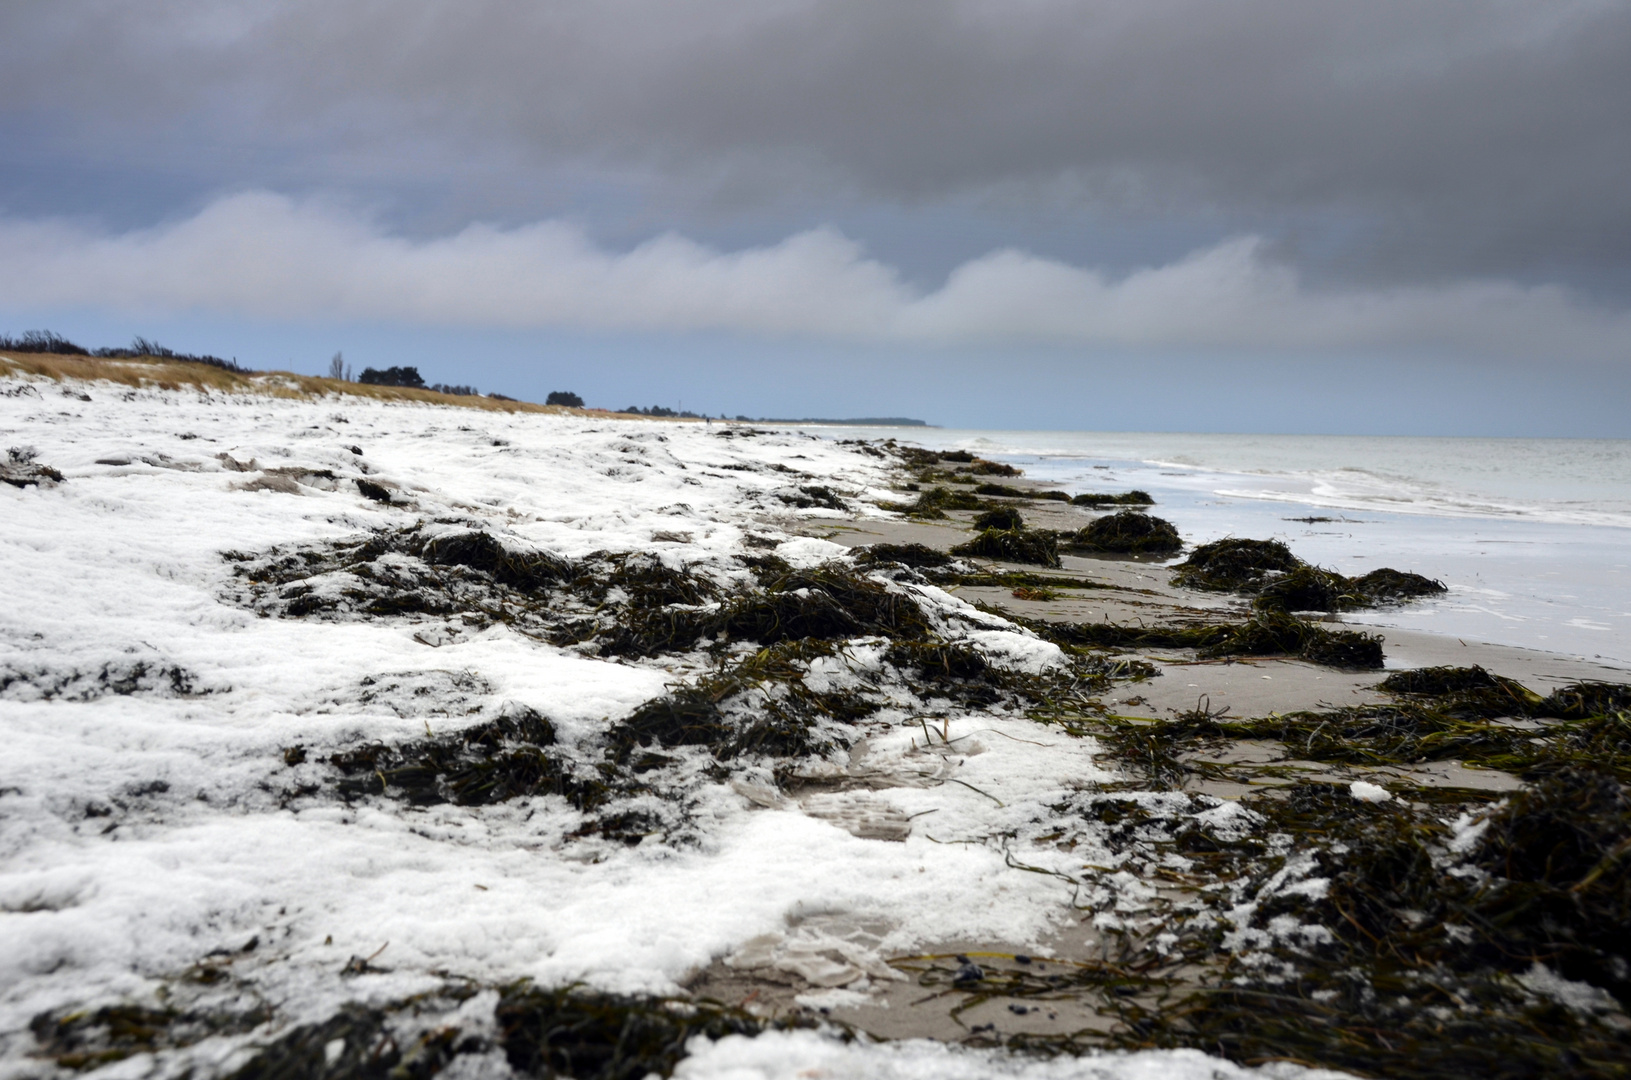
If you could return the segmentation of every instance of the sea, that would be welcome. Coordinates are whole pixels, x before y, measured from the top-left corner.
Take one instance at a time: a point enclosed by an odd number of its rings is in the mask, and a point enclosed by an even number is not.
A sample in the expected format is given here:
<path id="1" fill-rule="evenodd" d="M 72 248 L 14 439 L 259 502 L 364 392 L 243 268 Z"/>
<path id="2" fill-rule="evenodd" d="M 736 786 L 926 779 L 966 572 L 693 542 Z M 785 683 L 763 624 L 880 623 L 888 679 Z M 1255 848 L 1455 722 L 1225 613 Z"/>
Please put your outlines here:
<path id="1" fill-rule="evenodd" d="M 1432 632 L 1631 666 L 1631 440 L 993 431 L 948 429 L 811 427 L 803 430 L 833 438 L 887 438 L 938 449 L 963 449 L 1023 468 L 1028 477 L 1073 493 L 1145 490 L 1157 501 L 1151 512 L 1174 523 L 1190 546 L 1229 536 L 1280 539 L 1304 560 L 1354 576 L 1384 566 L 1437 578 L 1450 590 L 1438 598 L 1346 617 L 1346 621 Z"/>

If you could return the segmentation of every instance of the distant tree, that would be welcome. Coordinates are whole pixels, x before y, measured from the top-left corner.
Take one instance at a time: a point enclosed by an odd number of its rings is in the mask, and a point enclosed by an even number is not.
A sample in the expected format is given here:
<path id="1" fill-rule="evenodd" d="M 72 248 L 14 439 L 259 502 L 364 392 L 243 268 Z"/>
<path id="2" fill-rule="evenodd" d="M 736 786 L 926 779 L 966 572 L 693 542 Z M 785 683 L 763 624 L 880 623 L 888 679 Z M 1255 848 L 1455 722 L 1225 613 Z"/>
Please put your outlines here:
<path id="1" fill-rule="evenodd" d="M 562 391 L 554 391 L 549 393 L 546 399 L 546 405 L 584 408 L 584 400 L 577 393 Z"/>
<path id="2" fill-rule="evenodd" d="M 415 366 L 394 366 L 382 370 L 366 367 L 357 381 L 366 384 L 415 388 L 425 388 L 425 383 Z"/>
<path id="3" fill-rule="evenodd" d="M 148 357 L 203 364 L 238 373 L 249 374 L 254 372 L 237 364 L 236 359 L 228 360 L 210 355 L 180 353 L 139 336 L 127 347 L 103 347 L 87 350 L 51 331 L 27 331 L 18 339 L 0 333 L 0 349 L 28 352 L 91 356 L 104 359 L 128 359 Z"/>
<path id="4" fill-rule="evenodd" d="M 345 380 L 345 365 L 342 352 L 337 351 L 333 356 L 330 363 L 328 377 L 332 379 L 341 381 Z"/>
<path id="5" fill-rule="evenodd" d="M 12 338 L 6 335 L 0 335 L 0 348 L 22 352 L 62 354 L 67 355 L 87 355 L 85 349 L 50 330 L 33 330 L 24 332 L 20 338 Z"/>

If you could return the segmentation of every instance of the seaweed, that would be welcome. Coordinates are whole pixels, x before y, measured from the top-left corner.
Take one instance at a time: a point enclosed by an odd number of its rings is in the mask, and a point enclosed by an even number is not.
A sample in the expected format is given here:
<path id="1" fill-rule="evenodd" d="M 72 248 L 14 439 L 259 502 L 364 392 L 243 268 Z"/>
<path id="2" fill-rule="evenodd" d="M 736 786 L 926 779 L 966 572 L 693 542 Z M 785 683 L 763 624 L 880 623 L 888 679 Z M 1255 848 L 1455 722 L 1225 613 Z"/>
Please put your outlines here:
<path id="1" fill-rule="evenodd" d="M 912 673 L 914 684 L 927 684 L 921 694 L 947 697 L 969 707 L 986 707 L 996 703 L 1002 696 L 999 691 L 1008 685 L 1002 671 L 992 667 L 978 652 L 967 646 L 934 642 L 902 642 L 891 646 L 886 658 L 888 662 L 903 671 Z"/>
<path id="2" fill-rule="evenodd" d="M 1183 545 L 1177 530 L 1170 522 L 1138 511 L 1126 510 L 1100 518 L 1071 536 L 1067 545 L 1069 550 L 1137 554 L 1169 554 L 1180 550 Z"/>
<path id="3" fill-rule="evenodd" d="M 987 529 L 970 541 L 952 548 L 951 554 L 980 557 L 1003 561 L 1054 567 L 1059 567 L 1058 542 L 1052 533 L 1019 528 L 1015 529 Z"/>
<path id="4" fill-rule="evenodd" d="M 1512 716 L 1529 717 L 1546 704 L 1545 700 L 1516 681 L 1493 675 L 1480 666 L 1467 667 L 1434 667 L 1396 672 L 1379 683 L 1378 688 L 1393 694 L 1418 698 L 1432 698 L 1431 707 L 1451 717 L 1485 719 Z M 1553 710 L 1552 715 L 1566 715 Z"/>
<path id="5" fill-rule="evenodd" d="M 373 501 L 389 505 L 394 501 L 390 490 L 381 485 L 363 478 L 357 478 L 356 484 L 360 494 Z"/>
<path id="6" fill-rule="evenodd" d="M 1447 591 L 1443 584 L 1417 574 L 1382 568 L 1357 579 L 1351 579 L 1329 570 L 1304 564 L 1287 573 L 1273 578 L 1261 587 L 1255 602 L 1258 606 L 1286 610 L 1341 611 L 1373 606 L 1380 603 L 1399 602 Z"/>
<path id="7" fill-rule="evenodd" d="M 1402 699 L 1396 702 L 1294 712 L 1250 720 L 1214 720 L 1204 729 L 1169 729 L 1169 738 L 1202 734 L 1244 739 L 1272 739 L 1294 748 L 1298 758 L 1339 765 L 1396 766 L 1433 761 L 1459 761 L 1471 767 L 1497 769 L 1534 781 L 1569 768 L 1590 769 L 1631 782 L 1631 713 L 1610 708 L 1615 696 L 1631 694 L 1631 688 L 1606 684 L 1575 684 L 1543 698 L 1515 681 L 1491 675 L 1480 668 L 1436 668 L 1396 673 L 1380 685 Z M 1603 697 L 1576 711 L 1570 706 L 1593 693 L 1595 687 Z M 1543 725 L 1511 723 L 1513 718 L 1550 720 Z"/>
<path id="8" fill-rule="evenodd" d="M 172 1048 L 188 1046 L 208 1037 L 245 1032 L 265 1022 L 271 1016 L 262 1008 L 236 1013 L 123 1003 L 61 1014 L 41 1013 L 31 1019 L 30 1028 L 41 1055 L 51 1058 L 59 1067 L 74 1070 L 94 1069 L 139 1054 L 149 1054 Z"/>
<path id="9" fill-rule="evenodd" d="M 1272 655 L 1296 656 L 1314 663 L 1345 669 L 1366 670 L 1382 669 L 1384 660 L 1381 636 L 1358 631 L 1330 630 L 1316 623 L 1296 619 L 1282 613 L 1267 611 L 1258 613 L 1237 628 L 1226 641 L 1200 650 L 1204 656 L 1247 655 L 1251 656 Z"/>
<path id="10" fill-rule="evenodd" d="M 1066 492 L 1056 490 L 1038 491 L 1026 490 L 990 482 L 978 484 L 974 489 L 974 494 L 984 496 L 1036 500 L 1070 502 L 1072 497 Z"/>
<path id="11" fill-rule="evenodd" d="M 798 571 L 772 554 L 742 558 L 758 578 L 758 587 L 725 594 L 709 575 L 670 566 L 651 556 L 594 554 L 574 562 L 543 552 L 513 550 L 484 532 L 454 533 L 425 542 L 415 530 L 381 530 L 360 541 L 236 560 L 235 575 L 248 583 L 246 600 L 263 613 L 295 617 L 459 616 L 465 625 L 480 627 L 496 621 L 557 644 L 609 656 L 643 656 L 751 641 L 766 645 L 789 639 L 832 639 L 873 634 L 917 637 L 927 630 L 922 612 L 906 594 L 839 563 Z"/>
<path id="12" fill-rule="evenodd" d="M 1318 859 L 1330 882 L 1323 894 L 1284 892 L 1262 907 L 1257 916 L 1323 926 L 1330 944 L 1295 956 L 1299 974 L 1291 984 L 1277 986 L 1235 964 L 1216 985 L 1162 1019 L 1166 1035 L 1157 1044 L 1211 1045 L 1240 1061 L 1280 1056 L 1396 1076 L 1490 1075 L 1515 1077 L 1554 1072 L 1592 1076 L 1626 1075 L 1631 1046 L 1625 1035 L 1558 1006 L 1539 1003 L 1515 977 L 1528 976 L 1538 965 L 1626 1000 L 1631 970 L 1624 927 L 1631 916 L 1631 871 L 1623 857 L 1631 824 L 1631 802 L 1623 785 L 1599 774 L 1571 770 L 1550 776 L 1489 814 L 1485 832 L 1463 868 L 1444 858 L 1449 831 L 1433 817 L 1396 802 L 1360 805 L 1335 785 L 1299 785 L 1275 799 L 1253 800 L 1269 827 L 1320 843 Z M 1271 1001 L 1278 1016 L 1262 1014 Z"/>
<path id="13" fill-rule="evenodd" d="M 1256 596 L 1258 607 L 1284 611 L 1341 611 L 1409 600 L 1447 591 L 1443 583 L 1418 574 L 1382 568 L 1352 579 L 1330 570 L 1305 564 L 1281 542 L 1229 538 L 1200 546 L 1175 571 L 1171 582 L 1176 585 L 1207 591 L 1232 591 Z"/>
<path id="14" fill-rule="evenodd" d="M 537 551 L 519 551 L 509 548 L 489 533 L 477 531 L 436 537 L 424 543 L 423 558 L 430 565 L 456 565 L 487 573 L 497 582 L 524 591 L 538 591 L 570 579 L 573 575 L 572 563 L 560 557 Z"/>
<path id="15" fill-rule="evenodd" d="M 1226 538 L 1197 547 L 1175 570 L 1172 580 L 1175 585 L 1207 591 L 1251 592 L 1261 588 L 1274 574 L 1291 572 L 1304 564 L 1280 541 Z"/>
<path id="16" fill-rule="evenodd" d="M 1472 691 L 1500 689 L 1504 681 L 1491 674 L 1481 666 L 1460 667 L 1452 666 L 1440 666 L 1395 672 L 1378 684 L 1380 688 L 1395 693 L 1407 694 L 1440 695 Z"/>
<path id="17" fill-rule="evenodd" d="M 1589 681 L 1560 688 L 1547 698 L 1544 707 L 1553 715 L 1570 719 L 1586 719 L 1631 713 L 1631 685 Z"/>
<path id="18" fill-rule="evenodd" d="M 554 729 L 547 719 L 528 707 L 512 705 L 497 719 L 445 735 L 417 740 L 393 747 L 380 743 L 367 744 L 331 755 L 326 761 L 341 773 L 335 789 L 346 798 L 380 795 L 404 799 L 412 805 L 425 806 L 451 802 L 463 806 L 489 805 L 514 798 L 541 795 L 562 795 L 581 810 L 599 804 L 607 794 L 603 780 L 578 778 L 548 749 L 556 743 Z"/>
<path id="19" fill-rule="evenodd" d="M 952 491 L 942 486 L 936 486 L 920 493 L 918 499 L 909 504 L 882 501 L 878 505 L 883 509 L 903 513 L 909 516 L 926 519 L 944 519 L 946 510 L 985 510 L 989 505 L 970 492 L 963 491 Z"/>
<path id="20" fill-rule="evenodd" d="M 574 986 L 549 990 L 522 985 L 506 989 L 495 1011 L 501 1045 L 512 1068 L 527 1076 L 564 1076 L 584 1080 L 639 1080 L 650 1075 L 669 1076 L 686 1052 L 686 1044 L 698 1035 L 715 1041 L 728 1035 L 755 1036 L 767 1029 L 813 1028 L 816 1022 L 806 1018 L 766 1020 L 716 1002 L 600 993 Z"/>
<path id="21" fill-rule="evenodd" d="M 825 485 L 803 485 L 791 493 L 778 493 L 777 498 L 785 504 L 801 509 L 818 508 L 846 511 L 850 508 L 837 493 Z"/>
<path id="22" fill-rule="evenodd" d="M 835 749 L 835 743 L 819 731 L 823 719 L 856 720 L 855 713 L 871 712 L 869 704 L 834 701 L 805 689 L 800 683 L 785 682 L 786 691 L 780 695 L 758 694 L 751 701 L 747 696 L 768 680 L 764 673 L 740 670 L 701 680 L 698 685 L 679 689 L 644 705 L 608 733 L 612 761 L 622 765 L 634 761 L 635 748 L 696 746 L 705 747 L 721 762 L 748 755 L 793 758 L 825 754 Z M 727 707 L 739 702 L 747 706 L 745 721 L 727 715 Z"/>
<path id="23" fill-rule="evenodd" d="M 921 983 L 964 993 L 957 1011 L 991 998 L 1084 1000 L 1115 1024 L 1109 1032 L 978 1037 L 975 1042 L 1035 1053 L 1080 1054 L 1103 1048 L 1195 1047 L 1250 1065 L 1276 1060 L 1396 1077 L 1575 1075 L 1621 1077 L 1631 1074 L 1631 1035 L 1607 996 L 1626 1002 L 1631 942 L 1623 932 L 1631 910 L 1631 791 L 1588 769 L 1557 773 L 1493 808 L 1470 792 L 1444 792 L 1448 800 L 1360 802 L 1344 784 L 1305 782 L 1248 795 L 1242 802 L 1255 824 L 1248 832 L 1218 832 L 1194 812 L 1221 801 L 1184 794 L 1093 795 L 1076 804 L 1110 852 L 1150 871 L 1181 858 L 1184 872 L 1164 874 L 1188 894 L 1150 936 L 1114 932 L 1099 961 L 1050 962 L 1045 976 L 1030 957 L 1012 957 L 1008 971 L 986 961 L 977 978 L 959 981 L 951 964 L 931 965 Z M 1172 749 L 1196 732 L 1219 731 L 1217 715 L 1199 709 L 1166 725 L 1119 727 L 1106 738 L 1117 754 L 1170 790 L 1191 774 Z M 1470 804 L 1483 822 L 1468 833 L 1450 828 L 1445 807 Z M 1575 982 L 1563 998 L 1555 987 L 1558 977 Z M 1115 903 L 1111 892 L 1086 907 Z"/>
<path id="24" fill-rule="evenodd" d="M 886 444 L 887 448 L 899 456 L 908 466 L 944 476 L 986 475 L 991 476 L 1016 477 L 1022 475 L 1022 471 L 1012 466 L 980 458 L 967 451 L 927 451 Z M 935 470 L 934 466 L 944 462 L 954 465 L 954 471 Z"/>
<path id="25" fill-rule="evenodd" d="M 1024 623 L 1040 635 L 1061 645 L 1119 648 L 1195 648 L 1204 659 L 1237 656 L 1292 656 L 1329 666 L 1360 670 L 1374 670 L 1383 667 L 1382 637 L 1357 631 L 1335 630 L 1279 612 L 1255 612 L 1252 618 L 1237 624 L 1210 624 L 1180 627 L 1133 627 L 1109 623 L 1059 623 L 1009 618 Z"/>
<path id="26" fill-rule="evenodd" d="M 706 578 L 675 569 L 653 556 L 636 554 L 628 556 L 617 562 L 612 570 L 604 575 L 604 584 L 622 589 L 629 605 L 638 608 L 657 608 L 669 605 L 702 605 L 718 598 L 719 589 Z"/>
<path id="27" fill-rule="evenodd" d="M 945 566 L 952 561 L 952 556 L 919 543 L 895 544 L 872 544 L 851 551 L 858 563 L 865 565 L 880 563 L 895 563 L 914 568 L 936 568 Z"/>
<path id="28" fill-rule="evenodd" d="M 1000 956 L 919 957 L 900 963 L 936 994 L 962 994 L 952 1013 L 1006 996 L 1017 1014 L 1062 998 L 1085 1004 L 1112 1022 L 1108 1033 L 998 1035 L 988 1024 L 973 1028 L 968 1041 L 1032 1053 L 1083 1054 L 1106 1048 L 1197 1047 L 1248 1065 L 1277 1060 L 1403 1078 L 1479 1075 L 1631 1077 L 1631 1032 L 1623 1011 L 1631 1001 L 1631 750 L 1631 686 L 1579 683 L 1544 698 L 1481 668 L 1433 668 L 1392 674 L 1382 685 L 1398 703 L 1237 721 L 1202 703 L 1162 724 L 1079 710 L 1056 714 L 1068 731 L 1094 735 L 1138 777 L 1127 792 L 1087 792 L 1056 807 L 1066 831 L 1073 812 L 1107 851 L 1078 878 L 1076 908 L 1106 913 L 1101 958 L 1071 962 Z M 1489 791 L 1411 787 L 1408 775 L 1387 778 L 1395 797 L 1367 802 L 1345 782 L 1299 781 L 1247 794 L 1226 821 L 1251 821 L 1250 828 L 1216 829 L 1202 811 L 1223 801 L 1178 790 L 1199 776 L 1248 782 L 1259 774 L 1284 778 L 1293 766 L 1215 765 L 1192 752 L 1239 739 L 1279 739 L 1287 757 L 1360 766 L 1440 759 L 1523 769 L 1534 783 L 1503 801 Z M 1140 922 L 1127 926 L 1111 869 L 1161 877 L 1180 896 L 1139 898 Z M 1569 715 L 1539 729 L 1484 717 Z M 1103 634 L 1083 625 L 1062 636 L 1076 640 Z M 1298 622 L 1281 612 L 1270 621 L 1280 627 Z"/>
<path id="29" fill-rule="evenodd" d="M 1508 940 L 1490 942 L 1480 959 L 1492 965 L 1513 965 L 1530 958 L 1543 958 L 1566 978 L 1605 988 L 1623 1004 L 1631 1004 L 1631 938 L 1625 933 L 1631 919 L 1631 790 L 1610 776 L 1586 769 L 1564 768 L 1518 793 L 1507 806 L 1493 814 L 1473 864 L 1510 883 L 1504 890 L 1483 890 L 1474 897 L 1486 926 L 1499 928 Z M 1510 938 L 1521 939 L 1528 948 L 1512 949 Z"/>
<path id="30" fill-rule="evenodd" d="M 768 645 L 782 640 L 814 638 L 829 640 L 870 635 L 919 637 L 927 633 L 927 624 L 919 606 L 907 596 L 832 563 L 815 569 L 788 571 L 765 584 L 765 591 L 728 602 L 721 611 L 700 616 L 700 626 L 727 640 L 748 640 Z"/>
<path id="31" fill-rule="evenodd" d="M 840 645 L 808 637 L 785 640 L 641 706 L 633 715 L 612 727 L 607 740 L 609 759 L 619 766 L 636 764 L 640 751 L 652 747 L 705 746 L 719 763 L 745 756 L 788 758 L 827 754 L 854 738 L 854 730 L 843 727 L 871 715 L 888 700 L 864 689 L 816 691 L 802 679 L 813 659 L 836 655 Z M 1149 672 L 1126 664 L 1108 664 L 1089 657 L 1075 657 L 1067 675 L 1033 676 L 993 667 L 976 649 L 966 644 L 946 642 L 923 633 L 915 636 L 895 634 L 882 658 L 885 677 L 896 676 L 924 698 L 946 698 L 965 708 L 988 708 L 1002 702 L 1047 705 L 1061 678 L 1077 689 L 1103 687 L 1111 677 L 1139 677 Z"/>
<path id="32" fill-rule="evenodd" d="M 1447 588 L 1442 582 L 1411 572 L 1403 572 L 1387 568 L 1380 568 L 1353 580 L 1351 585 L 1372 603 L 1399 602 L 1424 596 L 1447 592 Z"/>
<path id="33" fill-rule="evenodd" d="M 614 760 L 624 761 L 635 747 L 709 746 L 722 747 L 732 734 L 732 728 L 726 720 L 719 701 L 724 697 L 745 687 L 740 679 L 726 678 L 706 680 L 706 684 L 683 688 L 645 704 L 611 730 L 608 740 L 614 748 Z"/>
<path id="34" fill-rule="evenodd" d="M 633 760 L 636 747 L 706 746 L 719 762 L 750 755 L 786 758 L 828 754 L 853 735 L 831 725 L 848 725 L 874 713 L 884 700 L 857 690 L 813 691 L 802 679 L 812 660 L 837 654 L 839 646 L 831 641 L 806 638 L 784 640 L 648 703 L 611 730 L 608 740 L 612 760 L 620 764 Z M 952 698 L 966 705 L 989 706 L 1009 695 L 1032 697 L 1038 690 L 1030 681 L 992 667 L 970 646 L 944 642 L 927 635 L 925 627 L 906 625 L 903 633 L 883 633 L 893 640 L 883 659 L 886 671 L 897 673 L 922 694 Z M 1075 677 L 1097 678 L 1089 665 L 1080 665 Z"/>
<path id="35" fill-rule="evenodd" d="M 1026 526 L 1019 512 L 1011 507 L 1000 507 L 978 514 L 973 521 L 973 527 L 978 531 L 995 530 L 1023 530 Z"/>
<path id="36" fill-rule="evenodd" d="M 30 486 L 50 486 L 64 481 L 63 473 L 52 467 L 36 461 L 37 452 L 31 448 L 10 447 L 7 451 L 4 459 L 0 459 L 0 481 L 18 488 Z"/>
<path id="37" fill-rule="evenodd" d="M 265 1046 L 252 1059 L 232 1074 L 230 1080 L 428 1080 L 440 1072 L 459 1051 L 453 1046 L 460 1032 L 452 1027 L 434 1029 L 403 1048 L 388 1028 L 386 1011 L 357 1004 L 347 1004 L 326 1021 L 298 1026 Z"/>
<path id="38" fill-rule="evenodd" d="M 1341 575 L 1305 564 L 1285 574 L 1274 578 L 1262 586 L 1254 603 L 1260 608 L 1284 611 L 1340 611 L 1365 605 L 1365 599 L 1354 592 L 1350 581 Z"/>
<path id="39" fill-rule="evenodd" d="M 1155 501 L 1148 493 L 1135 489 L 1121 494 L 1095 493 L 1081 493 L 1069 499 L 1074 506 L 1099 507 L 1117 505 L 1154 505 Z"/>
<path id="40" fill-rule="evenodd" d="M 324 760 L 339 773 L 330 785 L 345 798 L 384 797 L 423 807 L 447 802 L 475 806 L 540 795 L 560 795 L 582 812 L 605 811 L 604 817 L 588 821 L 575 835 L 595 835 L 634 843 L 673 824 L 642 809 L 616 808 L 613 800 L 650 791 L 645 775 L 676 762 L 660 750 L 687 747 L 705 748 L 717 764 L 747 755 L 787 758 L 826 754 L 836 749 L 845 725 L 875 711 L 878 703 L 852 690 L 817 692 L 802 683 L 810 661 L 836 652 L 832 642 L 810 637 L 786 639 L 645 703 L 606 731 L 601 761 L 591 756 L 575 763 L 555 750 L 554 730 L 547 720 L 526 707 L 510 706 L 500 718 L 446 734 L 393 746 L 374 742 L 335 753 Z M 308 760 L 304 746 L 287 748 L 284 762 L 293 768 Z M 922 634 L 924 626 L 905 624 L 910 632 Z M 291 794 L 311 794 L 310 786 Z"/>
<path id="41" fill-rule="evenodd" d="M 28 699 L 90 701 L 109 695 L 122 696 L 146 695 L 190 697 L 213 692 L 200 684 L 197 674 L 176 664 L 145 660 L 105 662 L 97 669 L 55 668 L 36 666 L 0 665 L 0 696 Z"/>

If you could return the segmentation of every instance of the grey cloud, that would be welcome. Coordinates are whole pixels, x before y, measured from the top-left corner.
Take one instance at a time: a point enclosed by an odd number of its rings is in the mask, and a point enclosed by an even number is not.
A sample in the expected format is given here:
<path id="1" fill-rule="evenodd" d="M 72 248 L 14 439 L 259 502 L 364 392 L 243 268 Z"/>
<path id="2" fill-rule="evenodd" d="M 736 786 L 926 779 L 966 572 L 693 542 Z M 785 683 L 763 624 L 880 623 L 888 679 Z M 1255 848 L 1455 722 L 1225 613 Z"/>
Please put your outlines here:
<path id="1" fill-rule="evenodd" d="M 22 0 L 0 16 L 0 90 L 6 123 L 50 128 L 49 146 L 85 161 L 122 156 L 139 173 L 147 156 L 181 153 L 225 184 L 374 189 L 432 175 L 472 212 L 502 203 L 524 218 L 558 212 L 595 183 L 625 184 L 676 214 L 774 212 L 811 225 L 852 203 L 912 206 L 995 193 L 1066 220 L 1085 214 L 1206 216 L 1223 236 L 1251 223 L 1306 263 L 1382 279 L 1502 275 L 1532 281 L 1563 277 L 1613 293 L 1626 285 L 1631 252 L 1631 6 L 1599 0 L 1242 0 L 966 1 L 609 0 L 587 5 L 361 0 L 289 0 L 257 6 L 181 0 L 134 5 L 103 0 Z"/>
<path id="2" fill-rule="evenodd" d="M 832 230 L 812 230 L 759 247 L 723 252 L 670 233 L 625 252 L 607 251 L 567 222 L 546 221 L 507 231 L 479 224 L 429 240 L 408 240 L 339 207 L 250 192 L 218 201 L 197 215 L 159 228 L 112 234 L 54 222 L 0 220 L 0 295 L 8 304 L 41 310 L 94 308 L 144 314 L 200 313 L 301 322 L 326 320 L 443 326 L 558 328 L 669 333 L 703 331 L 860 344 L 998 345 L 1012 343 L 1160 350 L 1270 350 L 1306 355 L 1355 351 L 1596 360 L 1622 358 L 1631 343 L 1631 314 L 1585 305 L 1559 288 L 1467 283 L 1336 290 L 1307 288 L 1294 271 L 1267 258 L 1259 239 L 1241 237 L 1135 273 L 1114 275 L 1006 249 L 963 263 L 937 290 L 914 289 L 898 272 Z"/>

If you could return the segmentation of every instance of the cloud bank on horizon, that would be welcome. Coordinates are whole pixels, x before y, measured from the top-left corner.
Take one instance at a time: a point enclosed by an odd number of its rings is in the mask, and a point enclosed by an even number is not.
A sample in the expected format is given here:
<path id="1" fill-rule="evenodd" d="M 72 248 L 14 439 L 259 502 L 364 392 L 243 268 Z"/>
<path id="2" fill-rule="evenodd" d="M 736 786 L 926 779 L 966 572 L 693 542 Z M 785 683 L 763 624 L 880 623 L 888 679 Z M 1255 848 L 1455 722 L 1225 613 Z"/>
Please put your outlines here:
<path id="1" fill-rule="evenodd" d="M 720 331 L 872 342 L 1097 344 L 1165 349 L 1389 349 L 1541 359 L 1626 357 L 1631 333 L 1631 6 L 1612 0 L 1374 0 L 1018 0 L 606 0 L 592 5 L 516 4 L 507 0 L 151 0 L 19 0 L 0 9 L 0 135 L 10 149 L 0 180 L 0 304 L 488 326 Z"/>
<path id="2" fill-rule="evenodd" d="M 1621 355 L 1631 342 L 1631 314 L 1582 303 L 1559 286 L 1490 281 L 1308 289 L 1293 268 L 1273 261 L 1259 235 L 1231 238 L 1168 263 L 1116 275 L 1006 248 L 961 263 L 936 289 L 913 287 L 895 267 L 868 257 L 860 244 L 831 229 L 810 229 L 769 245 L 723 251 L 668 233 L 620 253 L 595 244 L 580 228 L 557 219 L 509 229 L 475 223 L 450 236 L 418 240 L 393 235 L 365 216 L 329 205 L 256 191 L 218 199 L 190 219 L 114 234 L 59 221 L 0 220 L 0 295 L 34 308 L 100 307 L 137 314 L 225 313 L 259 319 L 388 321 L 416 325 L 627 330 L 646 332 L 718 331 L 837 340 L 957 345 L 1001 342 L 1236 349 L 1433 348 L 1458 352 L 1603 358 Z"/>

